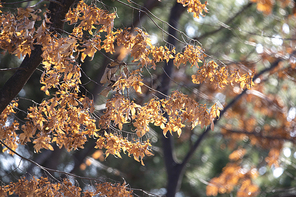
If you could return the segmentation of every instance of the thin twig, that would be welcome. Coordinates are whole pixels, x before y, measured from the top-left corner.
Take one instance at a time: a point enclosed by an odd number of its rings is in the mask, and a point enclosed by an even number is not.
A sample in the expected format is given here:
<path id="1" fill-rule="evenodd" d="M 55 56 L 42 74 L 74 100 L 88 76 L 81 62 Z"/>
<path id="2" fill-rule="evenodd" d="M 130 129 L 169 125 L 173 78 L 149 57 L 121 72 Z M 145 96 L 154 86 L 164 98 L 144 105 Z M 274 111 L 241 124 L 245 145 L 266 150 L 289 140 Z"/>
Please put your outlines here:
<path id="1" fill-rule="evenodd" d="M 44 1 L 46 0 L 42 0 L 38 2 L 34 5 L 30 6 L 31 8 L 35 7 Z"/>
<path id="2" fill-rule="evenodd" d="M 200 46 L 201 44 L 198 40 L 194 40 L 185 34 L 185 33 L 174 27 L 172 25 L 165 21 L 161 19 L 155 15 L 149 10 L 144 7 L 143 7 L 145 10 L 130 5 L 119 0 L 115 0 L 118 2 L 126 6 L 139 11 L 145 13 L 149 18 L 156 26 L 158 28 L 163 32 L 169 36 L 173 37 L 177 41 L 186 45 L 188 45 L 189 44 L 185 42 L 180 40 L 174 36 L 169 34 L 167 31 L 162 28 L 154 21 L 150 15 L 151 15 L 155 18 L 168 26 L 176 31 L 182 35 L 183 35 L 191 41 L 197 42 Z M 140 7 L 141 7 L 140 5 L 134 2 L 131 2 L 134 4 Z M 145 11 L 146 10 L 148 11 Z"/>
<path id="3" fill-rule="evenodd" d="M 164 68 L 162 68 L 162 69 L 164 73 L 170 80 L 176 84 L 181 87 L 183 87 L 189 91 L 194 93 L 193 94 L 198 96 L 199 97 L 208 101 L 214 101 L 214 102 L 219 104 L 219 106 L 223 106 L 222 105 L 218 100 L 219 99 L 216 99 L 203 93 L 200 91 L 198 91 L 198 93 L 193 92 L 195 91 L 191 91 L 193 90 L 186 85 L 182 84 L 181 84 L 177 82 L 169 76 L 167 72 L 166 72 Z"/>
<path id="4" fill-rule="evenodd" d="M 34 0 L 23 0 L 25 1 L 11 2 L 1 2 L 1 4 L 6 5 L 18 4 L 21 3 L 33 1 Z"/>
<path id="5" fill-rule="evenodd" d="M 23 68 L 17 67 L 19 68 L 6 68 L 0 69 L 1 73 L 3 71 L 8 71 L 21 70 L 25 70 L 27 69 Z"/>
<path id="6" fill-rule="evenodd" d="M 84 177 L 70 173 L 57 170 L 56 170 L 49 168 L 43 166 L 32 160 L 25 157 L 21 155 L 15 151 L 13 150 L 1 140 L 0 139 L 0 143 L 9 149 L 10 151 L 18 156 L 24 160 L 28 161 L 33 164 L 35 165 L 46 172 L 55 180 L 59 182 L 61 182 L 54 177 L 53 176 L 50 172 L 55 172 L 61 174 L 63 174 L 77 178 L 89 180 L 95 180 L 93 181 L 103 182 L 102 180 L 95 178 Z"/>
<path id="7" fill-rule="evenodd" d="M 138 191 L 142 192 L 147 195 L 149 196 L 153 196 L 159 197 L 163 196 L 161 195 L 152 194 L 141 189 L 130 188 L 134 191 Z"/>
<path id="8" fill-rule="evenodd" d="M 62 171 L 55 170 L 48 168 L 45 167 L 39 164 L 32 160 L 25 157 L 24 157 L 15 151 L 13 150 L 0 139 L 0 143 L 3 145 L 9 150 L 13 153 L 15 154 L 24 160 L 28 161 L 32 163 L 40 168 L 46 172 L 51 178 L 60 183 L 71 193 L 74 195 L 70 189 L 62 182 L 53 176 L 49 171 L 56 172 L 60 173 Z M 63 172 L 61 173 L 68 174 L 64 172 Z"/>
<path id="9" fill-rule="evenodd" d="M 153 88 L 152 88 L 149 86 L 145 84 L 142 85 L 146 87 L 151 91 L 153 91 L 158 93 L 163 96 L 167 98 L 169 98 L 169 96 Z"/>

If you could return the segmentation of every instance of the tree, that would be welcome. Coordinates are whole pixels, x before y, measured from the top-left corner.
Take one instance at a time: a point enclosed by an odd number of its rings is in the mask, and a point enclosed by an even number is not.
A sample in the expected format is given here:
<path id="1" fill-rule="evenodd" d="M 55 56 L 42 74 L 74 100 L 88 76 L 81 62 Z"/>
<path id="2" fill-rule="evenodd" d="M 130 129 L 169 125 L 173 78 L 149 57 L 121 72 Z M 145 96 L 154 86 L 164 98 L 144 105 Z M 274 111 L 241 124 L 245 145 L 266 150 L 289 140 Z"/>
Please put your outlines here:
<path id="1" fill-rule="evenodd" d="M 212 17 L 216 15 L 206 8 L 207 2 L 180 0 L 176 2 L 161 2 L 172 6 L 168 13 L 163 10 L 163 16 L 158 16 L 152 12 L 161 3 L 157 1 L 148 1 L 142 6 L 132 1 L 99 2 L 95 1 L 88 3 L 82 1 L 64 0 L 51 0 L 47 9 L 42 8 L 41 1 L 15 10 L 8 6 L 22 2 L 2 2 L 0 45 L 4 55 L 15 54 L 22 62 L 18 68 L 2 68 L 1 72 L 14 72 L 7 80 L 0 90 L 0 110 L 1 114 L 0 141 L 4 150 L 37 166 L 43 171 L 43 176 L 35 177 L 26 176 L 13 183 L 9 178 L 1 188 L 1 195 L 91 196 L 95 195 L 118 196 L 131 196 L 140 191 L 144 196 L 149 188 L 131 189 L 126 182 L 120 183 L 104 179 L 83 177 L 75 173 L 102 157 L 107 158 L 110 154 L 120 158 L 125 154 L 144 165 L 149 162 L 148 157 L 158 153 L 153 151 L 153 135 L 161 134 L 163 159 L 167 177 L 166 182 L 166 196 L 175 196 L 179 190 L 186 170 L 186 177 L 197 178 L 193 174 L 199 171 L 189 165 L 192 160 L 202 165 L 202 157 L 194 158 L 203 141 L 210 140 L 225 150 L 223 166 L 204 180 L 202 175 L 198 175 L 197 179 L 207 184 L 203 193 L 214 195 L 235 192 L 237 196 L 257 196 L 264 187 L 258 176 L 265 165 L 272 168 L 282 165 L 280 152 L 289 142 L 294 143 L 295 108 L 291 102 L 285 102 L 284 97 L 292 100 L 295 96 L 290 92 L 293 86 L 295 61 L 295 43 L 293 37 L 295 28 L 293 2 L 287 1 L 252 1 L 244 5 L 233 6 L 233 2 L 224 4 L 217 0 L 217 6 L 209 7 L 217 10 L 228 6 L 235 7 L 233 16 L 224 15 L 226 23 L 219 22 L 219 28 L 207 27 L 203 22 L 198 35 L 187 36 L 184 32 L 194 28 L 192 20 L 206 20 L 203 15 Z M 23 97 L 17 96 L 36 70 L 42 70 L 40 78 L 41 89 L 45 94 L 42 99 L 38 98 L 29 106 L 25 108 L 19 106 Z M 70 174 L 64 169 L 58 171 L 58 158 L 62 158 L 63 150 L 67 150 L 76 159 Z M 118 26 L 116 16 L 122 11 L 112 12 L 111 7 L 134 10 L 138 12 L 133 22 L 126 16 Z M 163 39 L 163 43 L 153 44 L 151 37 L 144 29 L 157 29 Z M 20 155 L 17 149 L 21 145 L 35 150 L 34 159 Z M 90 181 L 94 185 L 86 189 L 76 185 L 73 179 Z M 109 98 L 103 100 L 103 107 L 99 108 L 98 94 Z M 244 13 L 255 13 L 257 8 L 258 18 L 244 17 Z M 276 13 L 281 13 L 286 18 L 274 20 Z M 267 28 L 273 22 L 275 27 L 282 26 L 283 30 Z M 263 48 L 262 39 L 269 39 L 267 48 Z M 185 25 L 183 17 L 186 12 L 190 22 Z M 98 69 L 93 69 L 95 59 L 99 64 Z M 138 24 L 148 19 L 146 27 Z M 256 28 L 261 28 L 266 31 L 260 34 Z M 123 174 L 124 172 L 114 170 L 114 174 Z M 168 22 L 160 18 L 168 16 Z M 293 186 L 291 180 L 286 186 Z M 52 156 L 56 160 L 48 162 Z M 25 111 L 25 117 L 19 113 Z M 174 147 L 174 143 L 178 145 L 179 149 Z"/>

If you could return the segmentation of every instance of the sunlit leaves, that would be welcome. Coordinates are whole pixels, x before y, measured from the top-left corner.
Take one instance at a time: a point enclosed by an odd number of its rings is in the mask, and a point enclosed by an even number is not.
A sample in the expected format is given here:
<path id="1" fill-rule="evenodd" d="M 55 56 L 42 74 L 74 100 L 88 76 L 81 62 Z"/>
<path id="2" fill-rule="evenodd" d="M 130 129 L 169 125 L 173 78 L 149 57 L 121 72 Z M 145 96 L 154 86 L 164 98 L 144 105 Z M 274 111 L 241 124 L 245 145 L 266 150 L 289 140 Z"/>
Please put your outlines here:
<path id="1" fill-rule="evenodd" d="M 34 134 L 35 135 L 37 128 L 38 127 L 33 126 L 32 123 L 27 121 L 23 126 L 22 124 L 21 130 L 24 132 L 19 135 L 19 139 L 21 144 L 24 144 L 28 142 L 31 142 L 31 139 L 29 138 L 33 138 Z"/>
<path id="2" fill-rule="evenodd" d="M 251 2 L 257 3 L 257 10 L 262 12 L 266 15 L 271 14 L 272 12 L 273 7 L 274 7 L 276 2 L 279 2 L 281 6 L 282 7 L 286 7 L 290 4 L 291 0 L 276 0 L 278 1 L 270 0 L 251 0 Z"/>
<path id="3" fill-rule="evenodd" d="M 152 46 L 150 50 L 150 52 L 152 56 L 153 58 L 154 56 L 154 62 L 157 63 L 163 61 L 168 62 L 169 60 L 174 58 L 175 50 L 175 49 L 170 50 L 168 47 L 164 46 L 164 47 L 162 46 L 158 47 Z"/>
<path id="4" fill-rule="evenodd" d="M 229 159 L 235 161 L 239 160 L 240 159 L 245 155 L 246 151 L 245 149 L 240 149 L 236 150 L 229 155 Z"/>
<path id="5" fill-rule="evenodd" d="M 207 12 L 207 7 L 206 9 L 207 1 L 203 4 L 198 0 L 177 0 L 178 3 L 181 3 L 185 8 L 185 6 L 189 7 L 187 9 L 188 12 L 192 12 L 195 18 L 199 18 L 199 15 L 203 15 L 202 14 L 203 11 Z"/>
<path id="6" fill-rule="evenodd" d="M 48 149 L 52 149 L 49 143 L 55 142 L 60 148 L 64 146 L 69 151 L 79 148 L 83 148 L 83 144 L 87 141 L 87 136 L 96 136 L 96 129 L 95 120 L 92 118 L 90 113 L 93 109 L 92 102 L 87 98 L 77 98 L 76 94 L 57 92 L 55 97 L 42 102 L 39 106 L 31 107 L 27 116 L 30 122 L 22 126 L 23 134 L 21 134 L 21 142 L 25 143 L 31 139 L 37 128 L 40 131 L 33 142 L 35 144 L 34 148 L 38 151 L 43 148 Z M 31 129 L 32 134 L 27 133 Z"/>
<path id="7" fill-rule="evenodd" d="M 125 89 L 133 88 L 136 92 L 142 94 L 141 87 L 144 85 L 143 80 L 140 75 L 139 72 L 139 70 L 136 70 L 126 76 L 125 72 L 116 82 L 115 82 L 113 86 L 115 90 L 124 92 Z"/>
<path id="8" fill-rule="evenodd" d="M 222 194 L 229 193 L 235 189 L 237 187 L 239 188 L 236 195 L 241 197 L 248 196 L 255 196 L 257 195 L 259 191 L 259 187 L 252 182 L 252 179 L 256 178 L 258 176 L 258 172 L 255 168 L 249 169 L 244 168 L 240 166 L 237 162 L 233 162 L 235 163 L 231 163 L 227 164 L 227 166 L 223 168 L 223 170 L 222 174 L 218 177 L 213 178 L 208 185 L 207 188 L 206 194 L 209 196 L 215 196 L 219 193 Z"/>
<path id="9" fill-rule="evenodd" d="M 246 88 L 250 89 L 254 84 L 252 80 L 254 73 L 249 73 L 241 74 L 238 70 L 230 71 L 225 67 L 219 67 L 217 63 L 215 61 L 211 61 L 206 64 L 205 64 L 201 67 L 200 68 L 195 75 L 192 75 L 192 82 L 198 84 L 205 82 L 212 84 L 213 86 L 217 86 L 223 89 L 226 85 L 231 84 L 231 85 L 235 84 L 239 84 L 242 89 L 246 87 Z"/>
<path id="10" fill-rule="evenodd" d="M 51 183 L 47 177 L 42 177 L 38 179 L 34 177 L 30 180 L 25 179 L 27 178 L 22 178 L 17 181 L 19 182 L 11 183 L 5 186 L 1 186 L 0 191 L 1 196 L 9 196 L 14 194 L 20 196 L 49 196 L 53 197 L 72 196 L 78 197 L 79 196 L 93 196 L 97 195 L 104 196 L 108 197 L 117 196 L 131 197 L 133 192 L 128 188 L 125 183 L 122 184 L 118 183 L 110 183 L 106 182 L 102 183 L 94 183 L 95 189 L 91 192 L 87 190 L 82 192 L 80 187 L 76 186 L 67 179 L 62 179 L 64 180 L 57 183 Z"/>
<path id="11" fill-rule="evenodd" d="M 23 57 L 28 54 L 29 55 L 31 54 L 31 50 L 35 47 L 32 46 L 37 34 L 34 26 L 36 20 L 40 20 L 42 18 L 36 14 L 40 13 L 37 9 L 37 11 L 31 8 L 22 9 L 24 8 L 18 8 L 18 11 L 16 15 L 9 13 L 1 13 L 0 22 L 1 31 L 0 34 L 0 48 L 6 50 L 10 53 L 16 54 L 19 58 Z"/>
<path id="12" fill-rule="evenodd" d="M 265 160 L 269 166 L 275 165 L 273 166 L 278 167 L 279 167 L 280 150 L 281 149 L 273 148 L 272 148 L 269 153 L 268 155 L 269 156 L 265 158 Z"/>
<path id="13" fill-rule="evenodd" d="M 136 128 L 136 132 L 140 137 L 149 131 L 149 124 L 152 123 L 162 128 L 164 136 L 168 131 L 173 132 L 177 132 L 180 136 L 182 127 L 185 127 L 185 122 L 190 123 L 192 128 L 199 124 L 202 127 L 209 125 L 213 119 L 219 116 L 219 108 L 214 105 L 209 111 L 205 105 L 201 105 L 194 100 L 183 94 L 177 91 L 174 91 L 171 96 L 165 99 L 151 99 L 149 102 L 142 106 L 138 105 L 121 95 L 117 95 L 113 98 L 108 100 L 106 104 L 106 111 L 99 121 L 99 125 L 103 128 L 109 127 L 111 122 L 121 130 L 123 128 L 123 124 L 132 122 Z M 165 112 L 169 117 L 169 119 L 165 118 Z"/>
<path id="14" fill-rule="evenodd" d="M 95 35 L 92 39 L 88 40 L 86 40 L 82 46 L 84 49 L 82 53 L 81 54 L 81 61 L 83 62 L 86 57 L 87 56 L 91 57 L 93 60 L 94 55 L 97 51 L 101 49 L 101 40 L 99 35 Z"/>
<path id="15" fill-rule="evenodd" d="M 107 34 L 105 39 L 103 41 L 102 49 L 103 49 L 108 53 L 113 54 L 115 51 L 114 44 L 116 37 L 116 32 L 113 33 L 113 31 L 111 34 Z"/>
<path id="16" fill-rule="evenodd" d="M 105 132 L 104 136 L 100 136 L 96 143 L 96 148 L 101 148 L 99 149 L 105 148 L 106 150 L 105 154 L 107 158 L 110 154 L 118 157 L 121 158 L 120 152 L 122 151 L 125 153 L 127 152 L 129 156 L 133 155 L 133 157 L 136 161 L 141 162 L 142 165 L 144 165 L 143 160 L 146 154 L 148 156 L 154 155 L 151 152 L 151 145 L 149 141 L 141 142 L 132 142 L 126 139 L 121 136 L 110 134 L 109 134 Z"/>
<path id="17" fill-rule="evenodd" d="M 43 85 L 41 89 L 48 96 L 40 103 L 28 108 L 27 122 L 23 124 L 19 135 L 14 132 L 19 128 L 17 122 L 7 125 L 7 115 L 12 114 L 12 110 L 4 111 L 1 115 L 1 125 L 0 136 L 14 151 L 18 143 L 25 144 L 29 142 L 33 142 L 35 151 L 39 152 L 43 149 L 53 150 L 53 143 L 70 151 L 83 147 L 89 137 L 97 138 L 96 148 L 104 149 L 106 157 L 113 155 L 120 158 L 122 152 L 126 153 L 137 161 L 143 163 L 143 157 L 152 155 L 150 141 L 142 141 L 141 137 L 148 133 L 151 125 L 159 126 L 165 135 L 176 132 L 179 137 L 187 126 L 193 128 L 199 124 L 202 128 L 211 125 L 211 129 L 214 130 L 214 121 L 220 114 L 220 110 L 216 104 L 209 106 L 199 103 L 194 99 L 178 91 L 174 91 L 164 99 L 154 98 L 141 105 L 130 99 L 129 94 L 130 90 L 142 95 L 142 87 L 146 86 L 140 68 L 156 69 L 160 62 L 173 62 L 177 68 L 188 64 L 198 72 L 192 76 L 194 84 L 208 83 L 222 88 L 230 84 L 238 85 L 241 89 L 253 87 L 252 73 L 242 73 L 217 64 L 216 62 L 205 59 L 206 56 L 202 47 L 186 44 L 180 52 L 172 46 L 153 46 L 148 33 L 139 28 L 114 29 L 113 25 L 116 13 L 111 13 L 99 8 L 94 4 L 88 5 L 81 1 L 67 12 L 65 20 L 73 28 L 68 32 L 62 30 L 58 33 L 46 26 L 51 23 L 45 13 L 43 22 L 35 23 L 42 18 L 32 8 L 24 9 L 19 9 L 17 14 L 13 15 L 9 13 L 1 15 L 0 47 L 16 55 L 20 58 L 31 53 L 35 43 L 42 46 L 43 70 L 40 82 Z M 116 45 L 123 48 L 124 52 L 131 57 L 133 62 L 138 65 L 134 71 L 128 71 L 126 63 L 121 63 L 114 61 L 107 67 L 101 81 L 103 83 L 108 83 L 109 90 L 113 89 L 114 95 L 106 102 L 106 108 L 97 125 L 94 117 L 94 109 L 92 101 L 86 97 L 79 95 L 81 68 L 77 62 L 82 62 L 88 57 L 92 60 L 98 51 L 103 50 L 107 55 L 116 53 Z M 252 176 L 252 169 L 245 173 L 241 166 L 236 163 L 244 156 L 246 150 L 242 149 L 232 153 L 229 157 L 233 163 L 226 166 L 221 176 L 211 181 L 209 195 L 231 191 L 236 185 L 240 185 L 237 195 L 247 192 L 256 193 L 257 188 L 248 177 Z M 125 185 L 97 184 L 96 195 L 125 196 L 131 195 Z M 28 190 L 28 195 L 39 195 L 39 193 L 33 193 L 42 189 L 45 194 L 57 196 L 59 195 L 50 191 L 59 190 L 59 184 L 54 185 L 43 179 L 32 181 L 34 190 Z M 206 9 L 206 3 L 202 4 L 198 1 L 179 0 L 197 19 Z M 109 132 L 109 128 L 123 130 L 130 126 L 140 140 L 133 140 L 126 138 L 119 134 Z M 63 182 L 77 197 L 80 191 L 68 181 Z M 269 156 L 266 160 L 271 166 L 278 158 L 272 156 L 277 154 L 271 151 Z M 49 185 L 51 187 L 37 186 L 40 181 Z M 97 133 L 97 126 L 102 130 L 101 136 Z M 67 191 L 63 191 L 61 195 L 72 195 Z M 251 143 L 255 143 L 257 139 L 253 138 Z M 21 185 L 29 185 L 25 181 Z M 95 193 L 90 192 L 86 195 L 91 195 Z M 19 190 L 15 188 L 9 192 Z M 35 29 L 36 24 L 41 25 Z M 122 65 L 125 65 L 122 73 Z"/>
<path id="18" fill-rule="evenodd" d="M 234 125 L 228 124 L 220 130 L 226 140 L 228 138 L 228 147 L 233 148 L 238 141 L 248 141 L 252 145 L 262 149 L 268 150 L 269 152 L 268 156 L 265 156 L 265 161 L 268 166 L 279 166 L 280 153 L 283 147 L 286 140 L 294 140 L 291 136 L 291 131 L 294 126 L 294 121 L 288 121 L 287 116 L 284 105 L 282 99 L 278 95 L 270 94 L 265 95 L 257 90 L 250 90 L 244 99 L 239 102 L 228 112 L 226 117 L 233 117 L 231 118 L 239 117 L 237 123 Z M 264 116 L 266 120 L 260 122 L 256 117 L 250 115 L 246 112 L 245 103 L 247 102 L 252 105 L 252 109 L 257 112 L 260 112 L 260 115 Z M 272 126 L 269 120 L 277 120 L 277 124 Z"/>
<path id="19" fill-rule="evenodd" d="M 92 32 L 93 29 L 97 29 L 101 32 L 104 32 L 111 33 L 113 26 L 113 22 L 116 16 L 115 13 L 110 13 L 95 6 L 90 6 L 85 3 L 82 1 L 80 1 L 75 8 L 69 10 L 69 11 L 66 16 L 66 21 L 67 21 L 71 24 L 77 23 L 79 20 L 79 25 L 77 26 L 82 28 L 82 30 L 87 31 L 90 35 L 94 34 Z M 98 27 L 98 25 L 102 25 L 99 28 Z"/>
<path id="20" fill-rule="evenodd" d="M 113 196 L 117 196 L 130 197 L 134 196 L 131 194 L 133 194 L 132 190 L 127 190 L 127 187 L 124 182 L 122 185 L 118 183 L 117 184 L 107 183 L 97 183 L 96 186 L 96 192 L 102 196 L 112 197 Z"/>
<path id="21" fill-rule="evenodd" d="M 5 109 L 0 115 L 0 139 L 6 144 L 13 150 L 16 150 L 17 146 L 18 148 L 18 144 L 17 133 L 16 132 L 19 128 L 19 124 L 13 117 L 15 113 L 16 113 L 14 107 L 15 109 L 18 105 L 19 104 L 15 101 L 14 101 L 9 105 L 8 105 Z M 3 150 L 3 152 L 8 150 L 7 147 L 3 147 L 2 152 Z M 10 154 L 14 154 L 13 153 L 9 151 Z"/>
<path id="22" fill-rule="evenodd" d="M 180 53 L 176 54 L 174 61 L 174 63 L 178 68 L 181 64 L 186 65 L 188 62 L 191 66 L 198 66 L 198 63 L 202 62 L 202 61 L 206 55 L 203 52 L 202 48 L 198 46 L 194 47 L 193 45 L 187 45 L 183 53 Z"/>
<path id="23" fill-rule="evenodd" d="M 271 13 L 272 11 L 273 6 L 274 2 L 273 0 L 251 0 L 252 2 L 256 2 L 257 4 L 257 9 L 258 11 L 262 11 L 263 13 L 267 15 Z"/>
<path id="24" fill-rule="evenodd" d="M 51 141 L 51 138 L 47 135 L 43 133 L 40 135 L 41 134 L 37 134 L 36 139 L 32 142 L 36 145 L 34 145 L 34 149 L 35 149 L 37 153 L 40 152 L 40 149 L 48 149 L 52 151 L 54 150 L 52 146 L 50 145 Z"/>

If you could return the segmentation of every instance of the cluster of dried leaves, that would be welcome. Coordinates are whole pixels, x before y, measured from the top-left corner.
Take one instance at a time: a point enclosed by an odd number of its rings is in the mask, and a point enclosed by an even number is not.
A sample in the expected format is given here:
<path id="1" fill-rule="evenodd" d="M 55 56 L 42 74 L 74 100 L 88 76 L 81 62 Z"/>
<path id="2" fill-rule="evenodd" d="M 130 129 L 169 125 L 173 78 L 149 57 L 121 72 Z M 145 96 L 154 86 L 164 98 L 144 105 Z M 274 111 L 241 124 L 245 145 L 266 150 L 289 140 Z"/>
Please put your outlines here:
<path id="1" fill-rule="evenodd" d="M 27 178 L 22 178 L 18 180 L 19 181 L 5 186 L 1 186 L 0 191 L 0 195 L 4 197 L 14 194 L 20 196 L 38 196 L 61 197 L 66 196 L 71 197 L 75 197 L 80 196 L 89 197 L 97 195 L 104 196 L 120 196 L 131 197 L 133 192 L 126 187 L 125 183 L 121 184 L 101 183 L 97 183 L 93 186 L 95 191 L 84 191 L 82 192 L 80 187 L 76 186 L 69 179 L 65 179 L 57 183 L 52 183 L 45 177 L 38 178 L 34 177 L 30 180 L 25 179 Z"/>
<path id="2" fill-rule="evenodd" d="M 140 67 L 149 66 L 155 68 L 157 62 L 166 61 L 174 59 L 176 66 L 190 64 L 198 66 L 195 62 L 202 62 L 204 55 L 200 47 L 187 45 L 183 53 L 176 53 L 174 49 L 170 50 L 164 46 L 156 47 L 152 45 L 148 34 L 139 28 L 133 32 L 128 29 L 120 29 L 113 31 L 113 21 L 116 13 L 110 13 L 93 5 L 88 5 L 81 1 L 67 13 L 66 20 L 70 25 L 75 24 L 72 31 L 65 36 L 49 30 L 46 25 L 51 23 L 46 14 L 43 19 L 37 14 L 41 11 L 30 8 L 23 9 L 19 7 L 17 14 L 3 13 L 1 19 L 1 31 L 0 44 L 1 48 L 20 57 L 30 54 L 35 45 L 41 45 L 43 50 L 42 57 L 42 62 L 44 70 L 40 80 L 43 85 L 41 89 L 50 98 L 35 106 L 29 107 L 27 117 L 28 121 L 21 128 L 22 132 L 17 141 L 15 136 L 7 139 L 14 151 L 18 143 L 25 144 L 33 139 L 34 147 L 38 153 L 42 148 L 52 150 L 51 143 L 55 142 L 60 148 L 64 147 L 69 151 L 82 148 L 88 137 L 106 138 L 97 134 L 98 129 L 107 129 L 112 121 L 120 130 L 125 123 L 133 122 L 138 136 L 143 136 L 149 129 L 147 124 L 152 123 L 164 129 L 164 135 L 167 131 L 180 133 L 185 121 L 191 123 L 192 128 L 199 124 L 203 127 L 210 124 L 213 119 L 219 114 L 219 109 L 214 106 L 210 110 L 205 106 L 199 104 L 180 92 L 174 92 L 166 100 L 153 99 L 143 106 L 136 104 L 123 94 L 119 94 L 108 100 L 106 112 L 98 123 L 98 128 L 92 114 L 94 110 L 92 101 L 83 96 L 78 97 L 81 72 L 76 60 L 80 58 L 82 62 L 87 55 L 92 58 L 98 50 L 104 50 L 108 53 L 114 53 L 115 39 L 117 44 L 129 50 L 134 62 L 138 62 Z M 140 74 L 141 68 L 130 73 L 126 71 L 125 75 L 120 76 L 112 87 L 118 92 L 124 92 L 125 89 L 134 88 L 136 92 L 141 93 L 142 79 Z M 215 70 L 218 66 L 214 68 L 205 70 L 194 77 L 194 82 L 203 82 L 203 78 L 211 75 L 210 82 L 214 78 L 227 82 L 228 75 L 215 76 L 219 71 Z M 107 68 L 102 82 L 108 82 L 119 68 L 115 65 L 113 70 Z M 1 114 L 3 125 L 7 122 L 7 116 L 12 113 L 14 104 L 8 107 L 6 111 Z M 16 122 L 9 126 L 13 132 L 18 129 Z M 83 37 L 84 31 L 92 35 L 88 40 Z M 35 22 L 41 20 L 41 24 L 36 30 Z M 171 116 L 168 121 L 164 116 L 164 112 Z M 101 31 L 106 33 L 102 41 L 100 35 Z M 250 84 L 249 78 L 240 82 Z M 143 155 L 141 152 L 136 155 Z M 9 128 L 4 126 L 5 130 Z"/>
<path id="3" fill-rule="evenodd" d="M 237 197 L 251 196 L 255 196 L 259 191 L 259 187 L 251 181 L 258 176 L 257 168 L 251 168 L 247 169 L 247 168 L 241 166 L 243 157 L 246 153 L 246 149 L 238 149 L 228 156 L 231 161 L 227 166 L 223 168 L 222 174 L 218 177 L 213 178 L 207 186 L 207 194 L 208 196 L 212 195 L 215 196 L 219 193 L 223 194 L 231 192 L 235 187 L 239 187 L 237 193 Z"/>

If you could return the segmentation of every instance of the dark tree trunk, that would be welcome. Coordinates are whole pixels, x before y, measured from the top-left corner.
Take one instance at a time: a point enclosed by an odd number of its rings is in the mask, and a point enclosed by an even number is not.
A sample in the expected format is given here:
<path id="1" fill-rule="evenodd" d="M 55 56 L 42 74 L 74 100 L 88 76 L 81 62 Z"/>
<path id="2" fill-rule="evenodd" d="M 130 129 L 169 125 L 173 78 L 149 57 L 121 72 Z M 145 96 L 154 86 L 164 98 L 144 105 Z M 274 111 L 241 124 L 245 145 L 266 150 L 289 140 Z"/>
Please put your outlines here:
<path id="1" fill-rule="evenodd" d="M 181 181 L 183 175 L 183 171 L 180 164 L 176 162 L 176 159 L 174 158 L 173 141 L 173 137 L 168 133 L 167 136 L 163 136 L 162 139 L 164 156 L 165 164 L 167 175 L 167 192 L 166 197 L 174 197 L 176 193 L 179 189 Z M 175 47 L 176 43 L 176 38 L 179 20 L 182 14 L 186 9 L 180 3 L 175 3 L 171 10 L 169 19 L 169 23 L 171 26 L 168 31 L 169 34 L 167 42 Z M 161 83 L 162 85 L 158 87 L 158 91 L 162 92 L 163 94 L 168 95 L 170 87 L 171 79 L 172 74 L 174 69 L 173 60 L 170 60 L 164 67 L 164 72 L 162 75 L 162 79 Z M 164 98 L 164 95 L 159 95 L 158 94 L 159 98 Z"/>

